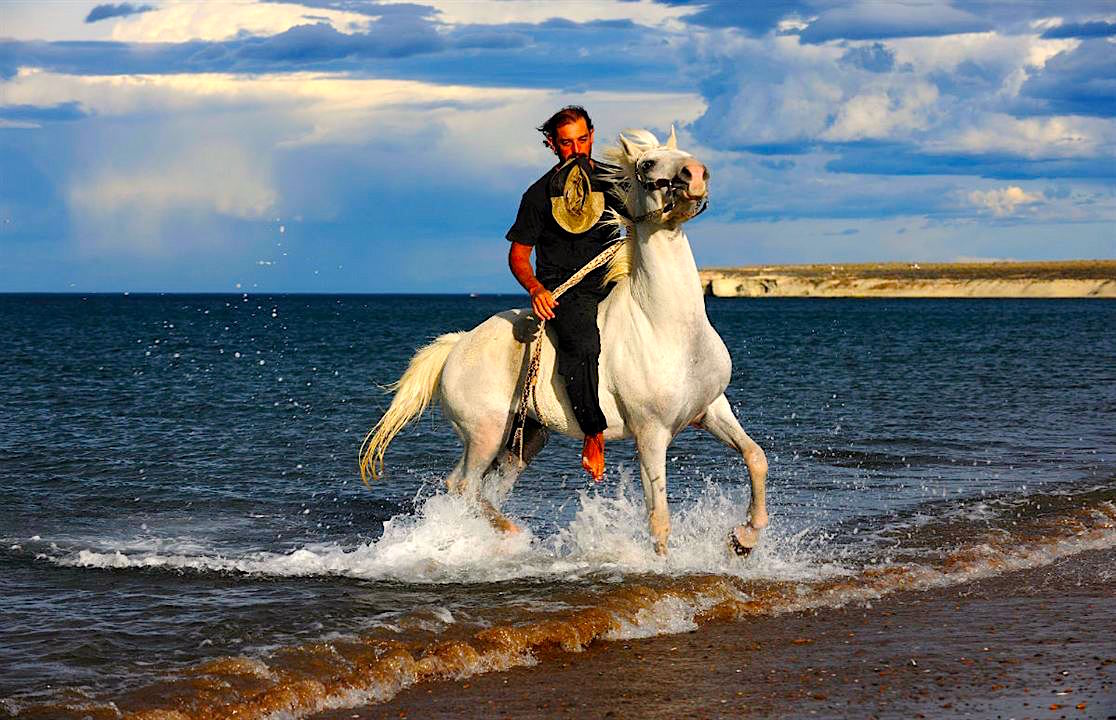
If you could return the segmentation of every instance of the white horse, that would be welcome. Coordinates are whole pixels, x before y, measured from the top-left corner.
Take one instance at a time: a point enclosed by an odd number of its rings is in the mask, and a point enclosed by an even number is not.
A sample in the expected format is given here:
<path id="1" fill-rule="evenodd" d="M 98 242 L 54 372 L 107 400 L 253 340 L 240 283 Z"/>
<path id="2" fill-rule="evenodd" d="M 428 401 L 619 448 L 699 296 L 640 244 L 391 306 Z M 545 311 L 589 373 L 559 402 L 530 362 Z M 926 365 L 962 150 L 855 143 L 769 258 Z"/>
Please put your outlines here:
<path id="1" fill-rule="evenodd" d="M 673 128 L 665 146 L 644 130 L 625 131 L 605 156 L 620 168 L 617 186 L 625 191 L 624 203 L 631 219 L 626 246 L 610 264 L 608 277 L 617 283 L 597 311 L 602 347 L 599 363 L 599 403 L 608 422 L 606 440 L 635 437 L 646 509 L 656 552 L 665 555 L 670 527 L 666 490 L 666 451 L 673 438 L 689 424 L 704 429 L 742 455 L 751 480 L 751 497 L 747 522 L 731 529 L 729 541 L 738 554 L 747 554 L 768 522 L 765 502 L 766 454 L 741 428 L 724 394 L 731 375 L 731 358 L 723 342 L 708 320 L 696 263 L 681 224 L 699 211 L 706 201 L 708 170 L 691 155 L 677 149 Z M 450 492 L 475 497 L 495 526 L 511 532 L 519 529 L 479 494 L 482 477 L 491 470 L 508 489 L 546 440 L 547 429 L 583 439 L 557 368 L 552 335 L 544 334 L 539 374 L 521 457 L 509 445 L 529 353 L 523 330 L 529 310 L 509 310 L 488 319 L 470 331 L 442 335 L 417 352 L 395 387 L 396 394 L 388 410 L 366 438 L 360 454 L 362 475 L 380 476 L 386 446 L 405 424 L 420 415 L 434 397 L 440 398 L 444 414 L 464 443 L 464 454 L 446 480 Z"/>

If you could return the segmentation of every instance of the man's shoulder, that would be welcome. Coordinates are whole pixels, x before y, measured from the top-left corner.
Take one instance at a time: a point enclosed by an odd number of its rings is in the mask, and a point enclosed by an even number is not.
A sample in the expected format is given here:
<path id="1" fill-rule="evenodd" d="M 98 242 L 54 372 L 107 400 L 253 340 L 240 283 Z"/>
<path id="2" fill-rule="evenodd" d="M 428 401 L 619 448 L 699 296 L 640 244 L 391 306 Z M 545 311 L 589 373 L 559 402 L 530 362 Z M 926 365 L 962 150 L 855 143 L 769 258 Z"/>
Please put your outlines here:
<path id="1" fill-rule="evenodd" d="M 524 193 L 524 197 L 541 195 L 545 196 L 547 192 L 547 186 L 555 168 L 551 167 L 540 177 L 529 186 Z"/>

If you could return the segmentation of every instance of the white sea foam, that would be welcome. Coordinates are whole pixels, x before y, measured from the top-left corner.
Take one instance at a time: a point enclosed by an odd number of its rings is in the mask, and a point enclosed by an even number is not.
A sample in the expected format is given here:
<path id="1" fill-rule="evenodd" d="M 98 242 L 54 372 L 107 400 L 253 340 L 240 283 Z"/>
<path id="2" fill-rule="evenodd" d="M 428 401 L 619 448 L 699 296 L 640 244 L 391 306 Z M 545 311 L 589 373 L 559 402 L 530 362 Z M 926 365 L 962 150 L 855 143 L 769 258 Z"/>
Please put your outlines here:
<path id="1" fill-rule="evenodd" d="M 522 533 L 508 534 L 495 530 L 471 503 L 447 494 L 434 494 L 419 504 L 413 515 L 399 515 L 386 522 L 380 539 L 351 548 L 332 543 L 310 544 L 290 553 L 256 552 L 238 554 L 215 553 L 188 541 L 170 543 L 149 540 L 60 552 L 49 559 L 64 565 L 101 568 L 162 568 L 196 571 L 236 572 L 281 577 L 334 575 L 415 583 L 490 582 L 517 579 L 569 579 L 602 573 L 682 575 L 696 573 L 715 573 L 740 577 L 809 580 L 847 572 L 840 565 L 816 560 L 804 532 L 790 535 L 770 530 L 752 556 L 744 561 L 728 553 L 726 539 L 730 529 L 745 518 L 746 502 L 710 483 L 695 499 L 674 509 L 668 557 L 655 556 L 647 528 L 642 495 L 629 473 L 625 472 L 611 493 L 580 491 L 578 509 L 571 523 L 550 536 L 538 537 L 521 521 Z"/>
<path id="2" fill-rule="evenodd" d="M 692 600 L 688 600 L 673 596 L 667 596 L 658 600 L 651 605 L 638 611 L 633 619 L 618 618 L 618 627 L 605 633 L 604 638 L 610 640 L 617 640 L 643 638 L 687 632 L 697 628 L 696 616 L 713 605 L 718 598 L 702 596 Z"/>

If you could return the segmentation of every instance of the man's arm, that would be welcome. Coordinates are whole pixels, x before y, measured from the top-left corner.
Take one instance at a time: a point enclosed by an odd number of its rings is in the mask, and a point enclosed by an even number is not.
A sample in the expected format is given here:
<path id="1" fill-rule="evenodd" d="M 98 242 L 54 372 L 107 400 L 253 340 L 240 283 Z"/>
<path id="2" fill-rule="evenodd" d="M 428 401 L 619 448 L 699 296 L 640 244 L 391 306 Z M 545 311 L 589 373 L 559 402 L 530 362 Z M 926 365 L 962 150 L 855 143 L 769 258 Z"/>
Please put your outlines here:
<path id="1" fill-rule="evenodd" d="M 535 277 L 530 261 L 532 246 L 512 241 L 508 261 L 512 273 L 517 280 L 530 294 L 533 311 L 538 318 L 545 320 L 549 320 L 554 318 L 553 308 L 557 306 L 558 302 L 549 291 Z"/>

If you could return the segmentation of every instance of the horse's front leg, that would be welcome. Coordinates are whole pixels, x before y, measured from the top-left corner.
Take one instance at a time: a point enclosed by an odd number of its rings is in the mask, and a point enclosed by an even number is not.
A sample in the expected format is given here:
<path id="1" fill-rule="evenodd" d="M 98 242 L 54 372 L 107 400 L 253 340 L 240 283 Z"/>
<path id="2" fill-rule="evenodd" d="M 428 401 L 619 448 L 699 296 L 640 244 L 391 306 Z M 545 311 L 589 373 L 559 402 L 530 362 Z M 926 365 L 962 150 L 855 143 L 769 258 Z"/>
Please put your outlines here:
<path id="1" fill-rule="evenodd" d="M 636 440 L 646 509 L 648 516 L 650 533 L 654 542 L 655 552 L 660 555 L 666 555 L 668 538 L 670 531 L 670 521 L 666 490 L 666 451 L 672 437 L 670 432 L 664 428 L 653 428 L 637 435 Z"/>
<path id="2" fill-rule="evenodd" d="M 748 512 L 750 521 L 745 525 L 738 525 L 732 532 L 732 545 L 737 554 L 745 554 L 758 543 L 759 531 L 768 525 L 765 484 L 768 466 L 765 454 L 758 444 L 753 441 L 741 427 L 726 398 L 722 393 L 695 423 L 699 427 L 707 430 L 726 445 L 740 452 L 746 464 L 751 482 L 751 500 Z"/>

